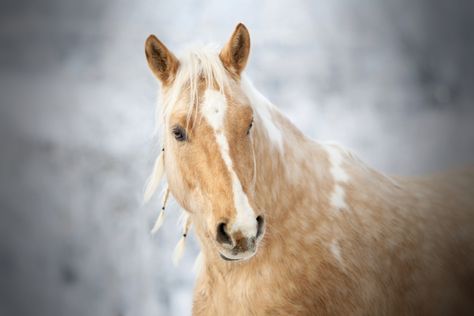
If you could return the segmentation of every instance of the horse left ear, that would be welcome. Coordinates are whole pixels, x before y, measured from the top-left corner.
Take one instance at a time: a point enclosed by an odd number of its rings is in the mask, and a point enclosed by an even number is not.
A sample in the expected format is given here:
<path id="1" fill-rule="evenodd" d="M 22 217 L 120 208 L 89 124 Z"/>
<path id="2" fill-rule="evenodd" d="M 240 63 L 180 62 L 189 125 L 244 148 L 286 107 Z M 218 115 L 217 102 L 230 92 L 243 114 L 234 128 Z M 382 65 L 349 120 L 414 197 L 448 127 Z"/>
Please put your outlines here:
<path id="1" fill-rule="evenodd" d="M 235 74 L 239 76 L 246 66 L 250 50 L 250 36 L 248 30 L 243 23 L 239 23 L 236 27 L 230 39 L 221 51 L 219 56 L 222 62 L 226 69 Z"/>
<path id="2" fill-rule="evenodd" d="M 175 76 L 179 66 L 179 61 L 157 37 L 151 34 L 147 39 L 145 45 L 145 52 L 149 67 L 157 78 L 165 85 L 170 84 L 173 80 Z"/>

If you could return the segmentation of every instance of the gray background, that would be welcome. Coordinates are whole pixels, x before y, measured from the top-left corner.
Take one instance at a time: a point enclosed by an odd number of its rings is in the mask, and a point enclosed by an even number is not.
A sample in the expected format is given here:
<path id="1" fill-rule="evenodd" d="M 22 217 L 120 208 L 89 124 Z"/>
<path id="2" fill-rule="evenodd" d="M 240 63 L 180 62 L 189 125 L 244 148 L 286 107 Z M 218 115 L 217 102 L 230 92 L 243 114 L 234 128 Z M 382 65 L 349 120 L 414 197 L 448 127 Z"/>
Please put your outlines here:
<path id="1" fill-rule="evenodd" d="M 0 315 L 101 315 L 189 315 L 194 277 L 192 266 L 199 249 L 192 238 L 180 267 L 171 264 L 172 251 L 179 237 L 177 206 L 172 207 L 164 227 L 154 238 L 148 233 L 158 212 L 158 198 L 145 207 L 141 203 L 141 193 L 158 147 L 153 134 L 153 115 L 158 85 L 147 68 L 143 50 L 145 38 L 153 32 L 176 52 L 195 41 L 224 43 L 238 22 L 244 22 L 251 31 L 252 52 L 247 71 L 257 87 L 311 137 L 323 140 L 335 140 L 349 147 L 371 166 L 388 173 L 414 175 L 466 164 L 474 161 L 474 17 L 474 6 L 471 0 L 382 1 L 376 0 L 313 1 L 309 0 L 261 1 L 164 1 L 60 0 L 27 1 L 1 0 L 0 5 L 0 149 Z"/>

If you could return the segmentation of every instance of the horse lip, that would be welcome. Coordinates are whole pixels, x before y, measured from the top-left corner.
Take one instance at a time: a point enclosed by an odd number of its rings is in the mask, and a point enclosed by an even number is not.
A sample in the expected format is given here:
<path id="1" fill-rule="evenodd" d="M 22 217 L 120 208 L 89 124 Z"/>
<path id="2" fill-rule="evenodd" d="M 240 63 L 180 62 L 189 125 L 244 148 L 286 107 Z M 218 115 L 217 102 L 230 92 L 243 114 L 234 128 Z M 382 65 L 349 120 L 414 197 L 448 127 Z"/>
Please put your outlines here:
<path id="1" fill-rule="evenodd" d="M 220 253 L 220 257 L 225 260 L 228 261 L 238 261 L 242 259 L 235 259 L 229 258 Z"/>
<path id="2" fill-rule="evenodd" d="M 230 258 L 226 256 L 219 252 L 220 257 L 224 260 L 227 261 L 245 261 L 250 259 L 254 256 L 256 252 L 255 252 L 251 255 L 247 257 L 239 258 Z"/>

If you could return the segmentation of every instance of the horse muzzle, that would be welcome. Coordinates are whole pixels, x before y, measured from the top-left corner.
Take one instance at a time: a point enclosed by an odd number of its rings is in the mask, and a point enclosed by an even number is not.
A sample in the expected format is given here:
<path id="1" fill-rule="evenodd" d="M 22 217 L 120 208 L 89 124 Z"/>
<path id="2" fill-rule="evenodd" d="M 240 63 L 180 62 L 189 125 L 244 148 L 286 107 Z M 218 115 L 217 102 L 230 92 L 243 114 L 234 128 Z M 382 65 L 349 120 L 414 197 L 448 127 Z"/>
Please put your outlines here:
<path id="1" fill-rule="evenodd" d="M 264 232 L 264 221 L 262 216 L 257 216 L 257 232 L 255 236 L 250 236 L 250 237 L 243 235 L 240 231 L 232 234 L 227 233 L 227 228 L 225 223 L 218 224 L 216 239 L 220 247 L 219 253 L 221 258 L 227 261 L 235 261 L 248 260 L 256 254 L 259 241 L 263 238 Z"/>

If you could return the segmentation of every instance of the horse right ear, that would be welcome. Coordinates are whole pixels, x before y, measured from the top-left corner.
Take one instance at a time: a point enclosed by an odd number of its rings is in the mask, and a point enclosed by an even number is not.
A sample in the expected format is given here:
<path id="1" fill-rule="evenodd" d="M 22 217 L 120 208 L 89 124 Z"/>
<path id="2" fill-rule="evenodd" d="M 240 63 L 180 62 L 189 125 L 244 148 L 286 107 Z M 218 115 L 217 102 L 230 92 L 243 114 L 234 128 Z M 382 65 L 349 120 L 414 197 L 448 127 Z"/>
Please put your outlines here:
<path id="1" fill-rule="evenodd" d="M 250 49 L 250 37 L 249 32 L 243 23 L 239 23 L 235 29 L 231 37 L 220 53 L 219 56 L 224 66 L 231 72 L 239 76 L 246 66 L 249 55 Z"/>
<path id="2" fill-rule="evenodd" d="M 147 39 L 145 45 L 145 52 L 149 67 L 157 78 L 161 81 L 163 85 L 169 85 L 174 79 L 179 66 L 179 61 L 157 37 L 151 34 Z"/>

